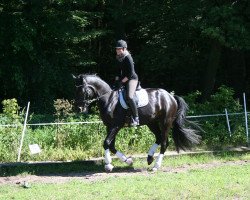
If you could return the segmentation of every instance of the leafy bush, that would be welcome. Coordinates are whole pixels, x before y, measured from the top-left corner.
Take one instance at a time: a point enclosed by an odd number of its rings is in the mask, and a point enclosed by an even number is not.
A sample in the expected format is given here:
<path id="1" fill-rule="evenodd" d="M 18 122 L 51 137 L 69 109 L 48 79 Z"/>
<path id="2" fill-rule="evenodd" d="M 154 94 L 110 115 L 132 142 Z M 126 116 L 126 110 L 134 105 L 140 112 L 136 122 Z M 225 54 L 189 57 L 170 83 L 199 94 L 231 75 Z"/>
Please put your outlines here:
<path id="1" fill-rule="evenodd" d="M 19 114 L 20 107 L 19 106 L 16 99 L 14 97 L 13 99 L 9 99 L 5 100 L 2 101 L 3 109 L 3 115 L 5 115 L 7 120 L 6 122 L 11 123 L 19 123 L 21 118 Z"/>
<path id="2" fill-rule="evenodd" d="M 224 116 L 217 116 L 202 118 L 196 118 L 205 132 L 202 134 L 203 138 L 203 142 L 207 147 L 212 148 L 220 148 L 226 145 L 240 145 L 244 144 L 246 140 L 244 124 L 244 118 L 243 114 L 241 115 L 229 115 L 230 124 L 232 133 L 230 137 L 227 126 L 226 117 Z M 199 91 L 192 93 L 185 97 L 185 99 L 189 106 L 189 115 L 202 115 L 221 114 L 225 113 L 226 108 L 228 113 L 238 113 L 244 111 L 238 100 L 234 100 L 234 91 L 230 88 L 223 85 L 218 90 L 215 94 L 211 96 L 210 100 L 203 103 L 197 103 L 197 100 L 201 94 Z"/>
<path id="3" fill-rule="evenodd" d="M 9 127 L 4 127 L 0 126 L 0 161 L 15 161 L 17 157 L 18 148 L 19 142 L 19 136 L 21 135 L 22 127 L 22 120 L 23 112 L 20 112 L 20 108 L 18 104 L 16 99 L 10 99 L 6 100 L 2 101 L 3 108 L 3 112 L 0 116 L 0 124 L 6 125 L 9 124 L 14 124 L 17 126 Z"/>
<path id="4" fill-rule="evenodd" d="M 54 101 L 54 107 L 56 111 L 55 112 L 55 117 L 56 115 L 59 120 L 61 117 L 65 117 L 69 116 L 73 114 L 73 102 L 67 101 L 69 100 L 62 99 L 58 99 Z"/>

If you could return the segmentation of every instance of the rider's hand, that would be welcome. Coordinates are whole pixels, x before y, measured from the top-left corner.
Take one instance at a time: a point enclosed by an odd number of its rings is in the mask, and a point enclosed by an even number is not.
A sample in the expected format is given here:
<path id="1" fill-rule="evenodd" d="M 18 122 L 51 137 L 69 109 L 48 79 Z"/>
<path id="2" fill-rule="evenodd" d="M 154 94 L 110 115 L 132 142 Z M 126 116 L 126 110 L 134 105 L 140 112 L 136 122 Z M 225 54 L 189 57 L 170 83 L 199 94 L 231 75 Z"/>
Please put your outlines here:
<path id="1" fill-rule="evenodd" d="M 119 81 L 118 85 L 118 89 L 119 89 L 123 86 L 123 82 L 121 81 Z"/>
<path id="2" fill-rule="evenodd" d="M 119 90 L 123 85 L 123 83 L 122 82 L 118 80 L 118 81 L 115 82 L 115 87 L 113 87 L 117 90 Z"/>

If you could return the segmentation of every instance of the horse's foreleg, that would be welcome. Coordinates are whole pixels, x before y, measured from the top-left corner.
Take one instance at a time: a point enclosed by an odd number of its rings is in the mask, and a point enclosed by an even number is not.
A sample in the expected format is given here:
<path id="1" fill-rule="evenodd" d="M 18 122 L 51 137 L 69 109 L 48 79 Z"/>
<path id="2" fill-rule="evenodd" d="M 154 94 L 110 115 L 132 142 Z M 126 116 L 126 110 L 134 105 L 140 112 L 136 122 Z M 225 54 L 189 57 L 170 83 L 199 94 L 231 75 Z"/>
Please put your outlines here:
<path id="1" fill-rule="evenodd" d="M 123 162 L 125 162 L 129 165 L 131 165 L 133 162 L 132 158 L 128 157 L 127 157 L 121 152 L 116 150 L 115 145 L 115 138 L 114 138 L 110 145 L 110 151 L 114 154 Z"/>
<path id="2" fill-rule="evenodd" d="M 111 164 L 112 160 L 110 153 L 110 151 L 111 150 L 107 149 L 105 151 L 105 170 L 109 172 L 111 172 L 112 171 L 114 166 Z"/>
<path id="3" fill-rule="evenodd" d="M 114 138 L 110 144 L 109 148 L 111 152 L 117 156 L 121 161 L 127 163 L 128 165 L 132 165 L 133 163 L 133 161 L 131 157 L 127 157 L 121 152 L 116 150 L 115 145 L 115 139 L 117 138 Z"/>
<path id="4" fill-rule="evenodd" d="M 128 165 L 132 165 L 133 161 L 131 157 L 127 157 L 121 152 L 116 150 L 115 145 L 115 137 L 114 140 L 111 142 L 110 147 L 110 151 L 118 157 L 122 162 L 126 162 Z"/>
<path id="5" fill-rule="evenodd" d="M 119 151 L 118 152 L 117 150 L 116 155 L 122 162 L 128 163 L 126 164 L 131 165 L 133 164 L 133 161 L 131 157 L 127 157 L 122 153 Z"/>
<path id="6" fill-rule="evenodd" d="M 104 147 L 105 151 L 105 170 L 109 172 L 111 172 L 114 166 L 110 163 L 112 163 L 112 159 L 110 153 L 110 149 L 112 153 L 116 153 L 116 151 L 114 145 L 115 141 L 115 137 L 119 130 L 119 128 L 117 127 L 113 128 L 107 128 L 107 132 L 108 134 L 106 138 L 105 139 L 103 147 Z"/>

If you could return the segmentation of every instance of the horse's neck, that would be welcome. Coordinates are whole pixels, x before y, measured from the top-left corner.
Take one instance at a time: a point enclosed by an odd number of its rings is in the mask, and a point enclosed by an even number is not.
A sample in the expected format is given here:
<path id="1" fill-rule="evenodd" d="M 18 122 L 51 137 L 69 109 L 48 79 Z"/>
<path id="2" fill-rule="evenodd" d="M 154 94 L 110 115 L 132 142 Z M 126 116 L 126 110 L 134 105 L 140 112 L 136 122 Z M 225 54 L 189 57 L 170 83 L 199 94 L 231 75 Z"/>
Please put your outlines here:
<path id="1" fill-rule="evenodd" d="M 116 95 L 115 96 L 115 92 L 110 89 L 111 90 L 107 90 L 104 94 L 99 96 L 100 100 L 99 98 L 100 105 L 101 107 L 105 107 L 109 106 L 110 102 L 111 104 L 113 100 Z"/>
<path id="2" fill-rule="evenodd" d="M 103 121 L 104 122 L 108 123 L 110 121 L 106 121 L 111 117 L 112 118 L 114 110 L 118 101 L 118 95 L 117 91 L 111 91 L 105 98 L 101 98 L 99 101 L 98 105 L 101 117 Z"/>
<path id="3" fill-rule="evenodd" d="M 110 86 L 104 81 L 101 79 L 99 77 L 90 75 L 86 77 L 87 83 L 93 87 L 94 87 L 98 97 L 104 95 L 106 93 L 110 92 L 111 90 Z"/>
<path id="4" fill-rule="evenodd" d="M 97 95 L 99 99 L 99 104 L 100 111 L 107 107 L 110 102 L 110 98 L 114 95 L 114 93 L 108 84 L 104 81 L 98 77 L 94 76 L 90 77 L 89 76 L 88 83 L 91 85 L 95 88 Z"/>
<path id="5" fill-rule="evenodd" d="M 101 80 L 97 83 L 96 82 L 96 86 L 97 92 L 99 97 L 103 96 L 109 93 L 109 95 L 112 91 L 109 85 L 105 82 Z"/>

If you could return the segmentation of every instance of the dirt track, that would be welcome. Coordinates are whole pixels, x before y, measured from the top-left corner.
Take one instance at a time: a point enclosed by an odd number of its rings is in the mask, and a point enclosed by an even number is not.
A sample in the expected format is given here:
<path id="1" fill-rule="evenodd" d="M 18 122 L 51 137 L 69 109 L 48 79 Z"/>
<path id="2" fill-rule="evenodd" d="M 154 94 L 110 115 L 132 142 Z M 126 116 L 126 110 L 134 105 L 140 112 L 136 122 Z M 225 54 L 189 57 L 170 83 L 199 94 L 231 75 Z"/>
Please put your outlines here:
<path id="1" fill-rule="evenodd" d="M 149 176 L 153 174 L 153 172 L 151 172 L 146 169 L 125 169 L 127 170 L 117 172 L 107 173 L 93 172 L 71 173 L 66 174 L 46 175 L 39 176 L 35 175 L 22 175 L 6 177 L 0 177 L 0 185 L 7 184 L 21 184 L 21 186 L 24 182 L 29 183 L 37 183 L 35 182 L 44 183 L 64 183 L 66 182 L 75 180 L 87 182 L 93 182 L 103 180 L 110 177 L 119 177 L 135 175 L 142 175 Z M 173 168 L 167 167 L 162 167 L 161 171 L 165 173 L 184 173 L 190 171 L 188 170 L 197 169 L 209 169 L 222 166 L 229 165 L 248 165 L 250 164 L 250 160 L 247 160 L 243 161 L 238 161 L 218 162 L 214 162 L 206 164 L 185 165 L 180 167 Z"/>

